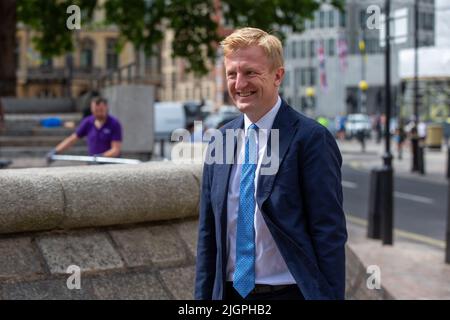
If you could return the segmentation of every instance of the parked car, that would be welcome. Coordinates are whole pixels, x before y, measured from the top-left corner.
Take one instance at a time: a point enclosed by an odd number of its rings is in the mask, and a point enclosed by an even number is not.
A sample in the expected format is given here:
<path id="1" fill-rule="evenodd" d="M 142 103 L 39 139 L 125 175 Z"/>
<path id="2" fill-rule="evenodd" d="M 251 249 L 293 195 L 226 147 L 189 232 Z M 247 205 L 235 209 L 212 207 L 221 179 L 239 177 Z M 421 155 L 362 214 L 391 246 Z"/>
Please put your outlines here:
<path id="1" fill-rule="evenodd" d="M 184 128 L 186 127 L 186 116 L 184 107 L 182 102 L 156 102 L 154 105 L 154 117 L 155 135 L 155 139 L 160 140 L 162 139 L 169 140 L 173 131 L 177 129 Z"/>
<path id="2" fill-rule="evenodd" d="M 219 128 L 228 122 L 234 119 L 240 115 L 241 114 L 237 108 L 233 106 L 229 106 L 227 105 L 221 107 L 218 112 L 212 113 L 205 118 L 204 122 L 206 129 L 213 128 Z"/>
<path id="3" fill-rule="evenodd" d="M 345 127 L 345 132 L 346 138 L 351 139 L 357 136 L 357 132 L 361 130 L 364 132 L 365 136 L 369 138 L 371 135 L 371 123 L 368 115 L 364 114 L 348 114 L 347 119 Z"/>

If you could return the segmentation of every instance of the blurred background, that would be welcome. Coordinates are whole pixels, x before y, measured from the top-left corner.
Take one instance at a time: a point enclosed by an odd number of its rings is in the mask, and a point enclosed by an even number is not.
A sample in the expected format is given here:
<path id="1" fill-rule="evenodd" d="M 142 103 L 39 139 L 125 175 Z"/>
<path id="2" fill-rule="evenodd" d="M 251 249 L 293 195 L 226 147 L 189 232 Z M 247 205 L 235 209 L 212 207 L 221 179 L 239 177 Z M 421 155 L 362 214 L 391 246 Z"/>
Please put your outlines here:
<path id="1" fill-rule="evenodd" d="M 90 100 L 101 95 L 108 100 L 109 112 L 121 121 L 124 131 L 122 157 L 145 161 L 169 160 L 172 147 L 171 134 L 176 129 L 187 129 L 193 136 L 191 141 L 202 142 L 205 130 L 219 127 L 240 115 L 228 95 L 219 41 L 239 27 L 252 26 L 261 28 L 279 36 L 283 40 L 286 72 L 280 94 L 291 106 L 327 127 L 337 141 L 343 157 L 342 176 L 345 212 L 349 222 L 367 228 L 367 236 L 391 245 L 393 230 L 409 241 L 420 242 L 446 252 L 446 263 L 450 262 L 450 227 L 446 202 L 449 195 L 447 179 L 450 175 L 450 113 L 450 0 L 342 0 L 326 1 L 304 0 L 134 0 L 0 0 L 0 169 L 76 165 L 86 165 L 83 161 L 57 161 L 47 164 L 45 156 L 53 147 L 72 133 L 83 118 L 89 115 Z M 67 154 L 76 156 L 87 155 L 86 142 L 80 140 Z M 202 121 L 200 126 L 193 125 L 195 121 Z"/>

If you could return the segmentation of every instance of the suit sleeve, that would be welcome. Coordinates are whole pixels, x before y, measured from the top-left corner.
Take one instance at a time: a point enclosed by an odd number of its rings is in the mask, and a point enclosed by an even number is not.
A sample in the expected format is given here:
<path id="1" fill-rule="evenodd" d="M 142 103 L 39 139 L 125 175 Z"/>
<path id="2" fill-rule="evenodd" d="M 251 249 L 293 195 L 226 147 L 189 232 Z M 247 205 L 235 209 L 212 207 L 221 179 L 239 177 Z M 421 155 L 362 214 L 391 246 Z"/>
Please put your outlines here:
<path id="1" fill-rule="evenodd" d="M 214 216 L 211 204 L 211 182 L 210 178 L 212 167 L 211 165 L 205 164 L 203 170 L 203 175 L 201 191 L 201 196 L 199 218 L 199 226 L 198 237 L 196 270 L 195 291 L 195 299 L 200 300 L 211 300 L 215 276 L 216 264 L 216 248 Z"/>
<path id="2" fill-rule="evenodd" d="M 345 245 L 347 238 L 346 223 L 343 208 L 343 200 L 341 180 L 341 172 L 342 158 L 335 140 L 325 127 L 318 126 L 313 131 L 304 147 L 303 166 L 303 177 L 302 182 L 305 193 L 305 201 L 311 237 L 318 262 L 318 266 L 335 294 L 336 299 L 344 299 L 345 295 Z"/>

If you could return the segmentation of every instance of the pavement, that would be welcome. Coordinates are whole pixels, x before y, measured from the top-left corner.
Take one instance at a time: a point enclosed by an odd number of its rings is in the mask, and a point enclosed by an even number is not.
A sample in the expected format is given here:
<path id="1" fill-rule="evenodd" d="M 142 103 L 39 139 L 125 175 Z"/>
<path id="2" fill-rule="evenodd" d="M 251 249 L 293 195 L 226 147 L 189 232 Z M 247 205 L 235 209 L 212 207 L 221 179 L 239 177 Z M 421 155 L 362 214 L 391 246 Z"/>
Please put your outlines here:
<path id="1" fill-rule="evenodd" d="M 434 182 L 434 183 L 447 184 L 446 173 L 447 175 L 447 148 L 444 144 L 440 150 L 430 149 L 426 148 L 424 153 L 425 163 L 425 174 L 413 173 L 411 171 L 412 155 L 410 149 L 409 141 L 403 146 L 403 156 L 401 160 L 398 159 L 398 152 L 396 148 L 396 144 L 392 140 L 391 147 L 391 154 L 394 156 L 392 164 L 394 169 L 394 174 L 402 177 Z M 372 139 L 366 142 L 365 152 L 362 152 L 361 145 L 354 140 L 339 140 L 337 141 L 343 157 L 343 163 L 347 164 L 356 169 L 370 170 L 376 167 L 381 167 L 383 163 L 382 157 L 385 152 L 385 148 L 384 141 L 378 144 Z"/>
<path id="2" fill-rule="evenodd" d="M 378 267 L 380 278 L 380 283 L 387 299 L 406 300 L 450 300 L 450 264 L 444 263 L 444 250 L 420 241 L 414 241 L 398 232 L 394 233 L 394 245 L 382 245 L 380 240 L 367 239 L 366 235 L 367 229 L 365 221 L 357 221 L 353 220 L 346 223 L 349 235 L 349 243 L 353 251 L 358 257 L 366 268 L 373 266 Z M 366 274 L 367 280 L 373 271 Z M 366 295 L 367 299 L 371 297 Z"/>
<path id="3" fill-rule="evenodd" d="M 425 149 L 425 175 L 411 172 L 411 154 L 408 143 L 404 146 L 403 159 L 399 160 L 395 143 L 391 144 L 392 150 L 396 193 L 394 197 L 395 213 L 394 245 L 382 245 L 381 240 L 367 239 L 367 201 L 366 194 L 369 188 L 357 179 L 358 172 L 365 175 L 368 184 L 368 172 L 376 167 L 381 167 L 384 150 L 384 142 L 378 144 L 371 140 L 366 142 L 366 151 L 362 153 L 360 144 L 355 141 L 337 141 L 343 157 L 343 180 L 348 180 L 358 181 L 354 188 L 346 181 L 343 184 L 346 202 L 347 224 L 351 248 L 365 266 L 375 266 L 379 267 L 383 289 L 387 298 L 420 300 L 435 299 L 450 299 L 450 264 L 445 263 L 445 230 L 447 221 L 447 194 L 448 182 L 446 177 L 447 159 L 447 147 L 443 146 L 441 150 Z M 347 203 L 354 200 L 354 206 Z M 421 194 L 413 197 L 410 193 Z M 361 209 L 365 212 L 355 212 Z M 355 199 L 351 200 L 352 195 Z"/>

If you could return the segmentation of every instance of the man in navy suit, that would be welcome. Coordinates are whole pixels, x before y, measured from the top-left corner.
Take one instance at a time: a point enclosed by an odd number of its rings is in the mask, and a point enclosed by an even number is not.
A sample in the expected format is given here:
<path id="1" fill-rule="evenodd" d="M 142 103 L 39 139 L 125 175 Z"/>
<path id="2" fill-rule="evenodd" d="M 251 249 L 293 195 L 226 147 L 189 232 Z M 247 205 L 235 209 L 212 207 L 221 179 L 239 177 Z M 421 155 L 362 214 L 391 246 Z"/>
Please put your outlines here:
<path id="1" fill-rule="evenodd" d="M 234 32 L 221 43 L 224 52 L 227 83 L 230 96 L 243 115 L 225 125 L 210 144 L 203 171 L 200 212 L 195 291 L 195 299 L 255 300 L 259 299 L 345 299 L 345 244 L 347 237 L 341 182 L 341 170 L 342 159 L 334 138 L 325 127 L 297 112 L 279 97 L 278 91 L 284 76 L 282 44 L 276 37 L 256 28 L 243 28 Z M 241 132 L 232 139 L 225 137 L 232 132 Z M 220 153 L 226 161 L 209 161 L 217 159 Z"/>

